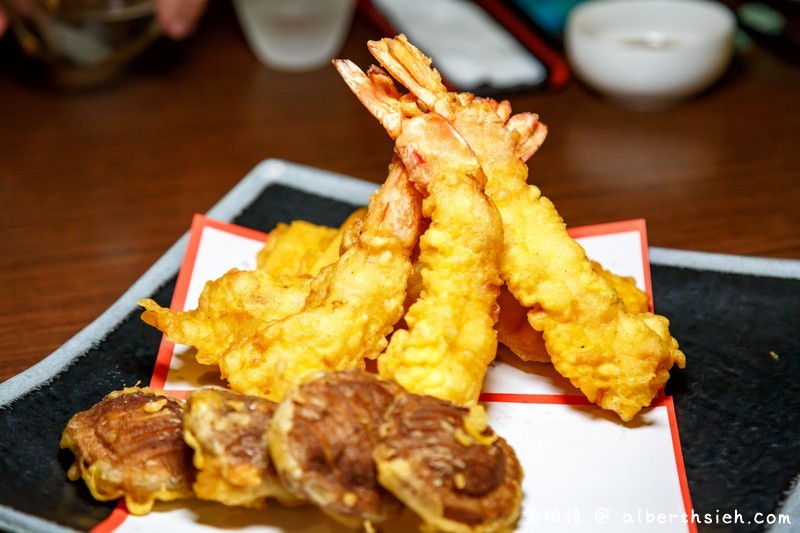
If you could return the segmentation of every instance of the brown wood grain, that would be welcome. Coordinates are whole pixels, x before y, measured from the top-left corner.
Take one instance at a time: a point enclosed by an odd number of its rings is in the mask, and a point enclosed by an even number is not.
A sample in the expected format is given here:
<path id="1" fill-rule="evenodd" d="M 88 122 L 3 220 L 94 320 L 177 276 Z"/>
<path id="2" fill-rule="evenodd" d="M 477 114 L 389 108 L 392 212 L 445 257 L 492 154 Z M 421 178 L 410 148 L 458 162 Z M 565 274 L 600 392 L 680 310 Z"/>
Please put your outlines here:
<path id="1" fill-rule="evenodd" d="M 98 316 L 187 230 L 193 213 L 206 211 L 262 159 L 281 158 L 378 182 L 383 179 L 393 146 L 386 135 L 329 67 L 302 75 L 272 72 L 257 62 L 247 46 L 228 4 L 216 2 L 193 37 L 180 43 L 161 41 L 131 67 L 119 84 L 79 93 L 48 89 L 30 75 L 10 36 L 0 43 L 0 382 L 37 363 Z M 639 112 L 612 106 L 574 81 L 562 90 L 507 95 L 515 109 L 538 112 L 551 131 L 545 144 L 530 162 L 530 180 L 552 199 L 570 226 L 641 217 L 647 220 L 650 245 L 715 252 L 800 259 L 800 71 L 754 48 L 740 52 L 728 76 L 710 92 L 686 104 L 665 111 Z M 370 63 L 365 40 L 379 36 L 373 28 L 357 19 L 341 54 L 364 66 Z"/>

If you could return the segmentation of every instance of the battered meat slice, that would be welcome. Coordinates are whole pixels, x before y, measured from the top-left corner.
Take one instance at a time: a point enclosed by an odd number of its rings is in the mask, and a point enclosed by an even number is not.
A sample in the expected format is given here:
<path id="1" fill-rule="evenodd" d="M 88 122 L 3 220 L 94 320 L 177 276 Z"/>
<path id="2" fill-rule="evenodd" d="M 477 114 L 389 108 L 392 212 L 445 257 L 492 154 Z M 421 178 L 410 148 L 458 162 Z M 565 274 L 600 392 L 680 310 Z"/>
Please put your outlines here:
<path id="1" fill-rule="evenodd" d="M 71 450 L 76 460 L 67 473 L 71 480 L 83 479 L 95 500 L 108 501 L 123 497 L 130 513 L 137 515 L 147 514 L 152 508 L 155 500 L 167 501 L 191 497 L 194 472 L 191 461 L 191 450 L 183 441 L 183 405 L 179 402 L 146 388 L 133 387 L 110 393 L 95 406 L 72 417 L 63 433 L 60 446 Z"/>
<path id="2" fill-rule="evenodd" d="M 268 453 L 267 434 L 277 403 L 265 399 L 243 395 L 223 389 L 210 388 L 195 391 L 188 397 L 184 419 L 184 440 L 194 451 L 194 464 L 198 471 L 193 489 L 198 498 L 216 501 L 229 505 L 261 508 L 268 498 L 275 498 L 286 504 L 298 504 L 298 499 L 290 494 L 283 488 Z"/>
<path id="3" fill-rule="evenodd" d="M 275 413 L 269 435 L 270 452 L 284 484 L 288 489 L 312 502 L 334 519 L 350 527 L 366 527 L 386 521 L 396 515 L 402 506 L 391 494 L 378 484 L 373 459 L 373 452 L 379 440 L 379 430 L 385 414 L 401 389 L 394 383 L 381 380 L 374 375 L 360 370 L 345 371 L 319 374 L 293 389 L 280 404 Z"/>
<path id="4" fill-rule="evenodd" d="M 374 456 L 378 472 L 379 482 L 419 515 L 426 524 L 434 530 L 450 532 L 491 532 L 512 530 L 520 512 L 522 469 L 512 448 L 486 425 L 486 414 L 481 406 L 466 408 L 432 397 L 407 393 L 400 396 L 392 407 L 382 428 L 382 442 L 376 447 Z"/>

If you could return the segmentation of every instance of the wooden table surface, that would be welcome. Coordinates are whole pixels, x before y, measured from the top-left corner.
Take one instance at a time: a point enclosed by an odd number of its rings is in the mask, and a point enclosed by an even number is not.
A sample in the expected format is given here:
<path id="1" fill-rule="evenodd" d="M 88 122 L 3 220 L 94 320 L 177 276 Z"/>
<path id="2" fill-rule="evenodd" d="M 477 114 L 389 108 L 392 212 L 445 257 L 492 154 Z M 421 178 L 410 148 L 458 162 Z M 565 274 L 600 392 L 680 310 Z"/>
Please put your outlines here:
<path id="1" fill-rule="evenodd" d="M 30 77 L 9 35 L 0 44 L 0 382 L 40 361 L 103 312 L 188 229 L 192 215 L 207 210 L 264 158 L 280 158 L 378 182 L 383 180 L 393 145 L 330 67 L 303 74 L 278 73 L 261 66 L 250 52 L 228 3 L 215 3 L 193 38 L 180 42 L 159 41 L 116 84 L 92 91 L 66 92 L 49 89 Z M 569 226 L 645 217 L 650 245 L 711 252 L 800 259 L 800 71 L 754 47 L 740 51 L 726 79 L 706 95 L 667 111 L 639 112 L 616 108 L 574 81 L 562 90 L 507 95 L 515 110 L 536 111 L 549 128 L 548 140 L 530 162 L 530 180 L 552 199 Z M 341 54 L 366 67 L 371 61 L 364 43 L 379 33 L 357 18 Z"/>

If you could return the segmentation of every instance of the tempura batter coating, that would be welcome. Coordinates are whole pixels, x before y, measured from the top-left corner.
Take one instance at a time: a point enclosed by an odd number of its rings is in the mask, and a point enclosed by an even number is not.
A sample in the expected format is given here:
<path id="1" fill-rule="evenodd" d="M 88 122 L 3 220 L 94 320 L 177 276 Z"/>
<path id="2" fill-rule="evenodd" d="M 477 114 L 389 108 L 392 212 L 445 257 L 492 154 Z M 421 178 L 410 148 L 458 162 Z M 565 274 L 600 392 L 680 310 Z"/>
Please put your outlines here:
<path id="1" fill-rule="evenodd" d="M 275 276 L 317 276 L 322 268 L 331 264 L 339 258 L 344 234 L 355 222 L 363 219 L 366 213 L 366 208 L 359 208 L 352 213 L 338 229 L 302 221 L 294 221 L 289 224 L 280 224 L 270 233 L 266 243 L 257 256 L 257 268 Z"/>
<path id="2" fill-rule="evenodd" d="M 349 61 L 335 61 L 338 70 L 353 91 L 396 141 L 396 151 L 407 168 L 410 178 L 424 193 L 423 214 L 431 223 L 419 240 L 419 259 L 423 289 L 404 317 L 408 329 L 395 330 L 386 352 L 378 360 L 379 374 L 396 381 L 409 391 L 422 393 L 464 404 L 476 402 L 489 364 L 496 354 L 497 336 L 494 326 L 497 318 L 497 296 L 501 282 L 498 267 L 502 243 L 502 222 L 496 209 L 483 192 L 485 177 L 473 152 L 464 140 L 441 115 L 432 112 L 426 113 L 402 100 L 381 72 L 372 71 L 367 76 Z"/>
<path id="3" fill-rule="evenodd" d="M 197 350 L 196 359 L 203 364 L 215 364 L 220 356 L 238 339 L 249 336 L 268 323 L 296 313 L 302 308 L 311 289 L 311 280 L 321 269 L 338 260 L 343 233 L 350 225 L 364 217 L 365 209 L 356 209 L 340 228 L 331 228 L 302 221 L 279 225 L 269 234 L 269 238 L 257 256 L 258 269 L 254 271 L 231 270 L 217 280 L 207 282 L 200 296 L 197 308 L 188 312 L 160 307 L 154 300 L 146 299 L 137 302 L 147 310 L 141 315 L 144 321 L 160 330 L 173 342 L 194 346 Z"/>
<path id="4" fill-rule="evenodd" d="M 507 287 L 503 286 L 498 297 L 499 313 L 497 326 L 498 336 L 498 341 L 523 361 L 546 363 L 550 363 L 550 356 L 547 350 L 541 333 L 533 329 L 527 319 L 528 309 L 522 306 L 509 291 Z"/>
<path id="5" fill-rule="evenodd" d="M 263 270 L 275 276 L 286 275 L 295 275 L 299 273 L 308 273 L 314 275 L 319 272 L 311 272 L 313 266 L 317 259 L 337 237 L 338 232 L 336 228 L 312 224 L 306 221 L 298 220 L 289 224 L 279 223 L 269 234 L 267 241 L 257 255 L 257 269 Z"/>
<path id="6" fill-rule="evenodd" d="M 486 413 L 479 404 L 467 409 L 433 397 L 402 393 L 391 409 L 381 431 L 383 437 L 374 454 L 380 482 L 412 509 L 434 530 L 461 533 L 512 531 L 520 512 L 522 494 L 521 485 L 523 475 L 521 466 L 513 450 L 503 439 L 496 436 L 486 423 Z"/>
<path id="7" fill-rule="evenodd" d="M 633 277 L 617 275 L 603 268 L 600 264 L 595 261 L 590 261 L 593 268 L 597 273 L 611 284 L 625 306 L 626 310 L 630 313 L 643 313 L 648 311 L 650 307 L 650 299 L 648 293 L 637 287 L 635 279 Z"/>
<path id="8" fill-rule="evenodd" d="M 286 504 L 298 504 L 298 499 L 285 490 L 280 481 L 268 453 L 268 432 L 277 404 L 266 399 L 238 394 L 224 389 L 208 388 L 193 392 L 187 399 L 184 420 L 184 440 L 194 450 L 193 461 L 197 473 L 193 488 L 196 496 L 201 499 L 217 501 L 227 505 L 263 508 L 269 498 L 274 498 Z"/>
<path id="9" fill-rule="evenodd" d="M 500 312 L 497 326 L 499 342 L 505 345 L 522 360 L 549 363 L 550 355 L 547 351 L 542 333 L 532 328 L 527 318 L 528 309 L 522 306 L 508 290 L 507 287 L 503 287 L 498 298 Z M 649 311 L 649 297 L 647 293 L 636 287 L 635 280 L 629 277 L 618 276 L 604 269 L 599 263 L 592 261 L 591 263 L 595 271 L 613 285 L 628 312 L 635 313 Z"/>
<path id="10" fill-rule="evenodd" d="M 482 193 L 484 175 L 469 149 L 438 114 L 411 119 L 403 125 L 403 131 L 397 140 L 397 149 L 407 166 L 411 179 L 427 192 L 423 205 L 423 213 L 431 222 L 419 242 L 419 259 L 423 288 L 419 299 L 411 305 L 405 316 L 407 328 L 395 331 L 385 352 L 378 360 L 379 372 L 403 385 L 407 390 L 446 399 L 462 405 L 477 401 L 487 367 L 496 354 L 497 338 L 494 326 L 497 319 L 497 296 L 501 282 L 497 268 L 502 240 L 502 225 L 497 210 Z"/>
<path id="11" fill-rule="evenodd" d="M 290 388 L 308 374 L 323 370 L 339 370 L 365 367 L 364 358 L 375 359 L 387 345 L 386 338 L 403 315 L 406 286 L 411 269 L 410 255 L 417 241 L 421 216 L 419 193 L 409 181 L 403 166 L 398 162 L 392 164 L 387 180 L 371 200 L 359 234 L 336 262 L 322 269 L 311 285 L 311 290 L 301 310 L 282 319 L 268 323 L 251 335 L 242 338 L 220 355 L 219 364 L 223 379 L 227 379 L 234 390 L 279 401 Z"/>
<path id="12" fill-rule="evenodd" d="M 374 374 L 356 370 L 316 374 L 290 392 L 278 407 L 269 434 L 269 445 L 271 454 L 285 485 L 296 494 L 319 506 L 326 514 L 351 527 L 382 523 L 397 515 L 401 507 L 398 500 L 378 484 L 373 459 L 373 452 L 380 439 L 379 429 L 389 408 L 401 390 L 395 383 L 378 379 Z"/>
<path id="13" fill-rule="evenodd" d="M 531 309 L 527 317 L 535 330 L 542 331 L 555 368 L 584 393 L 589 400 L 614 411 L 624 420 L 629 420 L 643 407 L 648 405 L 667 380 L 673 363 L 683 368 L 686 358 L 669 332 L 667 318 L 649 313 L 629 313 L 610 283 L 594 271 L 582 247 L 567 234 L 565 225 L 552 203 L 535 186 L 527 184 L 528 170 L 519 155 L 521 141 L 535 145 L 545 129 L 534 115 L 524 113 L 511 117 L 509 105 L 465 94 L 448 93 L 438 73 L 430 67 L 430 60 L 401 36 L 369 43 L 370 50 L 388 72 L 428 107 L 445 116 L 474 150 L 488 179 L 486 191 L 501 213 L 505 239 L 500 274 L 512 293 L 523 306 Z"/>
<path id="14" fill-rule="evenodd" d="M 76 458 L 68 473 L 70 480 L 83 479 L 95 499 L 102 501 L 124 498 L 129 512 L 135 515 L 149 514 L 156 500 L 167 501 L 191 497 L 194 472 L 191 461 L 191 449 L 183 442 L 183 408 L 180 402 L 154 392 L 148 388 L 132 387 L 110 393 L 100 402 L 88 410 L 78 413 L 72 417 L 62 435 L 60 447 L 70 449 Z"/>
<path id="15" fill-rule="evenodd" d="M 403 315 L 405 291 L 411 267 L 409 257 L 417 242 L 421 217 L 420 194 L 409 181 L 404 166 L 398 162 L 392 164 L 385 183 L 372 198 L 366 214 L 356 211 L 320 253 L 312 253 L 313 265 L 293 263 L 289 271 L 321 268 L 315 277 L 301 273 L 275 276 L 264 270 L 248 271 L 232 270 L 221 278 L 206 284 L 196 310 L 182 312 L 162 308 L 150 299 L 138 302 L 145 308 L 142 319 L 164 332 L 171 341 L 196 346 L 198 361 L 205 364 L 218 363 L 223 378 L 238 392 L 279 400 L 290 387 L 310 372 L 365 367 L 364 358 L 373 359 L 387 346 L 386 338 Z M 338 247 L 337 239 L 341 240 L 342 255 L 323 268 Z M 271 264 L 263 257 L 261 266 L 283 270 L 280 261 Z"/>
<path id="16" fill-rule="evenodd" d="M 310 289 L 311 278 L 291 276 L 274 277 L 262 271 L 245 271 L 233 269 L 216 280 L 207 282 L 199 298 L 197 308 L 189 311 L 174 310 L 163 308 L 151 299 L 142 299 L 137 303 L 145 308 L 142 320 L 160 330 L 173 342 L 194 346 L 197 350 L 196 359 L 203 364 L 215 364 L 222 353 L 241 337 L 252 334 L 265 324 L 297 312 L 304 304 Z"/>

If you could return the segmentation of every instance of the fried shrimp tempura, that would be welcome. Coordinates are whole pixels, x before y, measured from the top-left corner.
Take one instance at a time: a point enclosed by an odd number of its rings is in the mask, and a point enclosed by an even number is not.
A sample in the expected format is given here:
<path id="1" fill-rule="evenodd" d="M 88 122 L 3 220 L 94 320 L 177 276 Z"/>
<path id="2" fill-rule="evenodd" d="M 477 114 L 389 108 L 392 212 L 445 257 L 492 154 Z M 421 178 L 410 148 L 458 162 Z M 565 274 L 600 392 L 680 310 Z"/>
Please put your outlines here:
<path id="1" fill-rule="evenodd" d="M 527 361 L 550 363 L 550 356 L 547 351 L 542 333 L 532 328 L 527 319 L 528 309 L 522 306 L 509 291 L 507 287 L 503 287 L 498 298 L 498 302 L 500 310 L 497 326 L 499 342 L 503 344 L 522 360 Z M 633 278 L 615 275 L 602 267 L 599 263 L 592 261 L 592 266 L 596 272 L 610 282 L 625 305 L 627 311 L 633 313 L 646 312 L 649 308 L 649 295 L 637 287 Z"/>
<path id="2" fill-rule="evenodd" d="M 74 481 L 82 477 L 93 497 L 100 501 L 109 501 L 123 497 L 131 514 L 140 515 L 149 513 L 156 500 L 169 501 L 191 497 L 194 473 L 191 461 L 191 449 L 183 442 L 182 421 L 183 407 L 180 402 L 154 392 L 148 388 L 133 387 L 110 393 L 92 408 L 74 415 L 63 432 L 60 447 L 70 449 L 76 458 L 67 476 Z"/>
<path id="3" fill-rule="evenodd" d="M 362 208 L 357 210 L 337 229 L 301 221 L 286 225 L 282 224 L 271 233 L 267 244 L 259 253 L 260 268 L 274 275 L 307 275 L 335 261 L 345 232 L 350 228 L 357 227 L 366 210 Z M 550 363 L 550 356 L 547 352 L 542 334 L 532 328 L 527 319 L 527 311 L 506 288 L 502 287 L 498 297 L 499 315 L 495 326 L 499 342 L 503 344 L 522 360 L 535 362 Z M 618 276 L 604 269 L 600 264 L 592 261 L 593 269 L 610 281 L 630 312 L 644 312 L 648 310 L 649 300 L 647 293 L 636 287 L 634 278 Z M 415 260 L 407 289 L 406 309 L 417 300 L 423 288 L 421 273 L 423 264 Z M 318 235 L 330 235 L 336 233 L 323 251 L 317 244 Z M 291 250 L 291 253 L 284 253 L 279 250 Z"/>
<path id="4" fill-rule="evenodd" d="M 350 237 L 349 246 L 335 262 L 321 270 L 311 283 L 311 290 L 302 308 L 298 312 L 263 325 L 253 334 L 242 337 L 219 356 L 219 364 L 222 375 L 236 392 L 260 396 L 279 401 L 288 389 L 308 374 L 316 371 L 365 368 L 364 358 L 375 359 L 387 344 L 386 338 L 403 315 L 406 286 L 411 269 L 410 255 L 417 242 L 421 217 L 419 193 L 409 181 L 405 169 L 399 162 L 394 162 L 383 186 L 373 195 L 358 234 Z"/>
<path id="5" fill-rule="evenodd" d="M 535 186 L 526 184 L 528 170 L 519 154 L 521 150 L 535 150 L 547 131 L 535 115 L 525 113 L 512 116 L 509 104 L 475 97 L 467 93 L 448 93 L 435 69 L 430 67 L 430 60 L 402 36 L 369 43 L 369 49 L 385 69 L 427 107 L 445 116 L 472 147 L 487 177 L 486 192 L 501 213 L 504 232 L 504 246 L 501 263 L 501 276 L 517 300 L 529 310 L 528 319 L 533 328 L 542 332 L 554 367 L 584 393 L 589 400 L 615 412 L 624 420 L 629 420 L 643 407 L 649 404 L 666 382 L 673 363 L 683 368 L 686 358 L 669 332 L 667 318 L 649 313 L 629 313 L 611 284 L 594 270 L 582 247 L 567 235 L 565 225 L 552 203 Z"/>
<path id="6" fill-rule="evenodd" d="M 485 178 L 475 155 L 464 140 L 443 117 L 435 113 L 424 113 L 411 102 L 403 101 L 392 85 L 377 72 L 366 75 L 351 62 L 336 60 L 335 65 L 351 89 L 396 141 L 396 151 L 407 168 L 410 179 L 424 192 L 423 213 L 431 223 L 419 241 L 419 258 L 423 287 L 419 299 L 411 305 L 404 318 L 408 329 L 397 329 L 392 336 L 388 347 L 378 360 L 379 374 L 396 381 L 410 391 L 427 394 L 463 405 L 477 401 L 486 371 L 496 352 L 497 336 L 494 326 L 497 315 L 497 296 L 501 282 L 498 269 L 502 240 L 502 227 L 499 213 L 483 193 Z"/>

